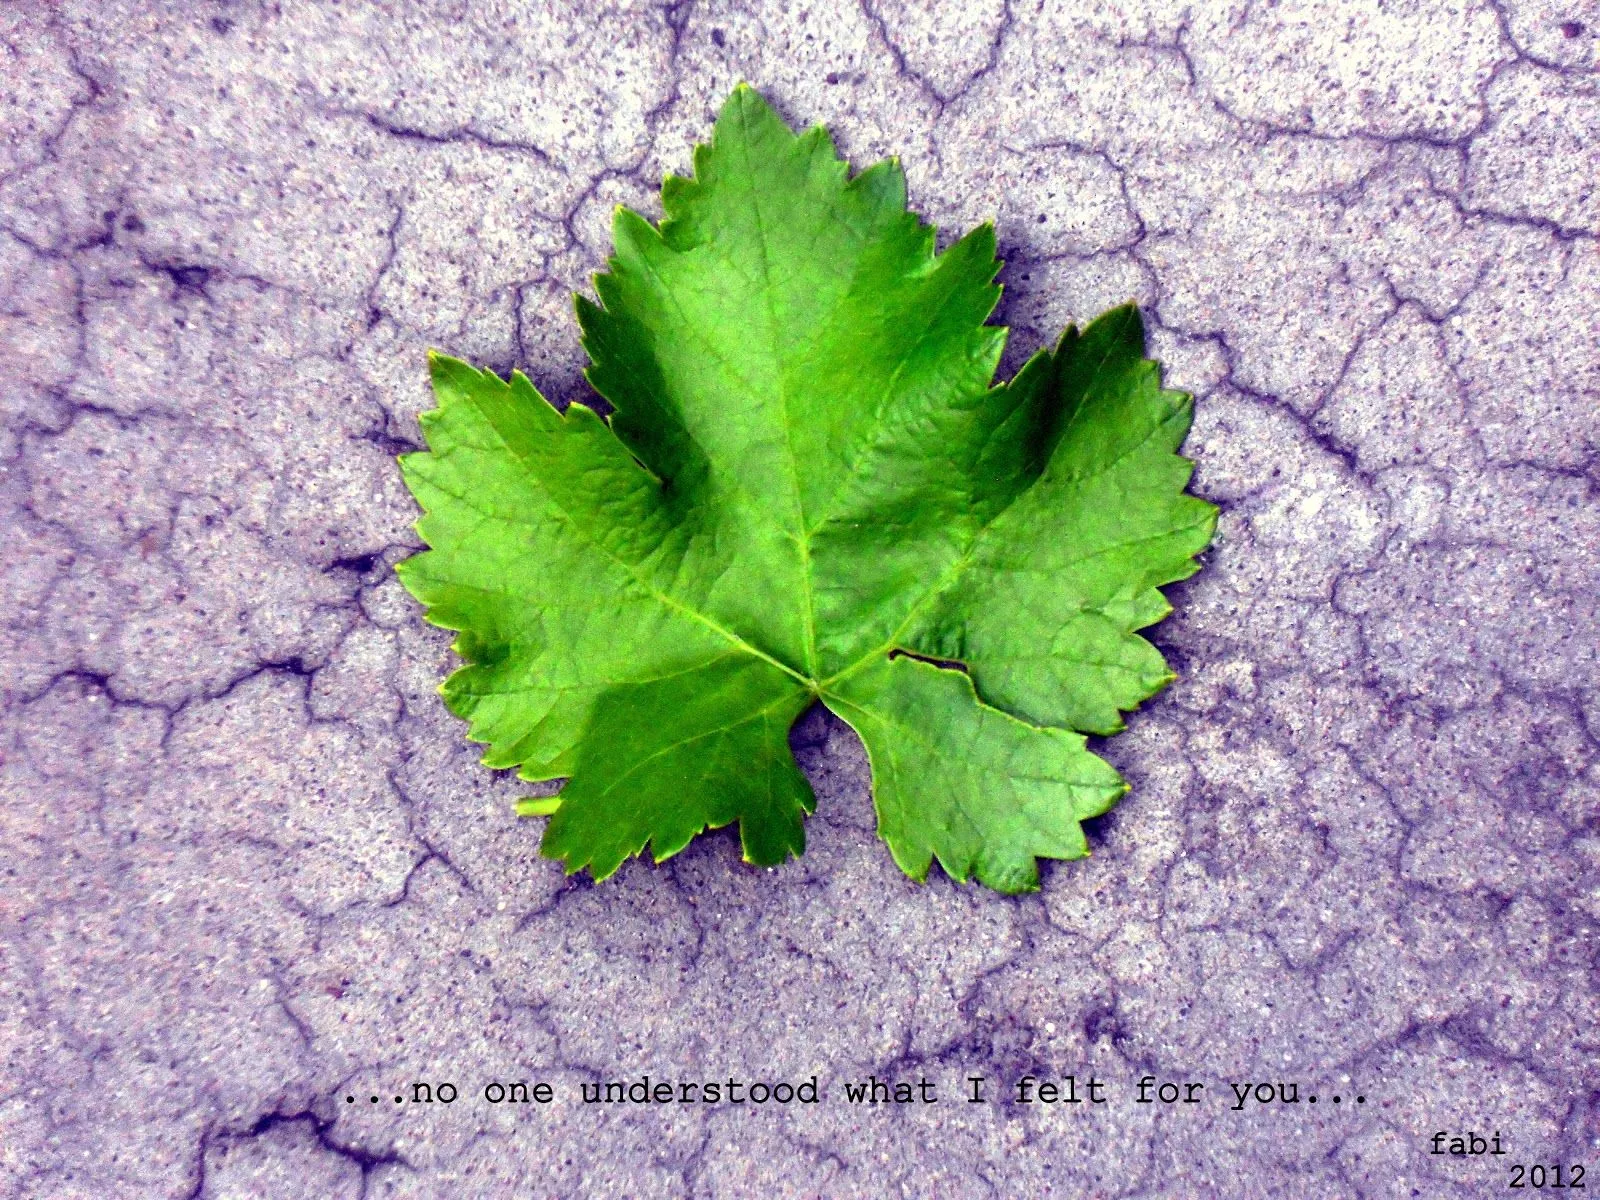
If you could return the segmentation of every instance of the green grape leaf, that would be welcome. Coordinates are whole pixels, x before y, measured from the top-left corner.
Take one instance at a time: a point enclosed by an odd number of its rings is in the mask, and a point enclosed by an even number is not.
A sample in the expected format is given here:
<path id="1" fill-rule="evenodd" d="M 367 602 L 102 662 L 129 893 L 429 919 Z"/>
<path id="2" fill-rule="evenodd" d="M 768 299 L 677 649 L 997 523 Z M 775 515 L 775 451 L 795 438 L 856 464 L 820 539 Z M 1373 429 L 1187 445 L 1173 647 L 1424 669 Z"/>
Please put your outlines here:
<path id="1" fill-rule="evenodd" d="M 522 812 L 549 816 L 542 852 L 601 880 L 647 846 L 660 862 L 702 831 L 738 822 L 745 860 L 769 866 L 801 852 L 814 797 L 787 744 L 791 724 L 818 700 L 857 730 L 868 752 L 880 831 L 900 867 L 922 880 L 936 858 L 948 875 L 1014 893 L 1038 887 L 1037 859 L 1086 855 L 1081 819 L 1106 811 L 1127 787 L 1083 737 L 1120 730 L 1121 717 L 1173 678 L 1159 652 L 1136 633 L 1171 611 L 1158 587 L 1192 574 L 1214 528 L 1215 507 L 1185 493 L 1192 465 L 1176 453 L 1190 425 L 1191 397 L 1162 388 L 1134 305 L 1119 307 L 1033 356 L 1008 384 L 992 383 L 1007 331 L 986 323 L 999 297 L 993 228 L 985 224 L 937 254 L 933 229 L 907 211 L 904 173 L 892 159 L 852 176 L 820 126 L 796 136 L 755 91 L 741 85 L 727 101 L 689 179 L 667 178 L 659 227 L 623 208 L 614 215 L 615 254 L 595 283 L 599 303 L 576 300 L 592 385 L 613 407 L 608 418 L 578 402 L 558 412 L 519 371 L 506 380 L 440 354 L 430 358 L 438 407 L 421 417 L 429 450 L 401 457 L 404 478 L 425 512 L 417 527 L 429 549 L 399 564 L 399 576 L 466 662 L 441 689 L 492 767 L 518 769 L 525 780 L 569 779 L 558 797 L 523 801 Z"/>

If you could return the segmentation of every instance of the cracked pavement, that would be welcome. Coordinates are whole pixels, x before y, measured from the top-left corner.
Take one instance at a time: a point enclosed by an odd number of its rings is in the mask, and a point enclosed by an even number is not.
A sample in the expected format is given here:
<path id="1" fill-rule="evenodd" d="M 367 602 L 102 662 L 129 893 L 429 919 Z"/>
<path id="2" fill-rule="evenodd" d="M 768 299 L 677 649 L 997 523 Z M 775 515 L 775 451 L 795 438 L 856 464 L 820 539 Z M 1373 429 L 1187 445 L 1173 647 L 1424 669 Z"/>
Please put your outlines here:
<path id="1" fill-rule="evenodd" d="M 1024 0 L 826 5 L 20 2 L 0 6 L 0 341 L 6 348 L 0 493 L 6 516 L 0 896 L 0 1195 L 21 1197 L 1472 1196 L 1504 1191 L 1509 1162 L 1600 1165 L 1600 501 L 1600 9 L 1590 0 L 1028 5 Z M 804 718 L 793 740 L 820 797 L 804 859 L 769 873 L 743 867 L 729 832 L 596 887 L 535 856 L 540 823 L 512 817 L 517 782 L 483 768 L 434 691 L 452 657 L 389 570 L 418 544 L 393 455 L 416 444 L 428 346 L 531 377 L 558 403 L 586 395 L 569 299 L 605 258 L 613 204 L 659 212 L 654 193 L 741 78 L 798 123 L 825 122 L 855 165 L 899 153 L 917 209 L 947 231 L 996 218 L 1011 335 L 1004 374 L 1069 322 L 1137 297 L 1170 383 L 1196 393 L 1196 490 L 1223 506 L 1217 544 L 1154 636 L 1182 677 L 1103 748 L 1134 791 L 1091 829 L 1092 860 L 1046 866 L 1042 892 L 1024 899 L 902 877 L 874 835 L 864 758 L 852 732 L 823 713 Z M 669 1078 L 821 1079 L 830 1099 L 813 1107 L 582 1105 L 580 1085 L 648 1074 Z M 867 1075 L 938 1080 L 940 1104 L 865 1112 L 843 1101 L 841 1081 Z M 1005 1103 L 1006 1084 L 1024 1074 L 1106 1079 L 1105 1107 Z M 1230 1111 L 1227 1081 L 1297 1081 L 1325 1101 Z M 1498 1130 L 1511 1154 L 1494 1162 L 1428 1154 L 1434 1131 Z M 349 1106 L 343 1100 L 449 1080 L 463 1091 L 453 1106 Z M 1207 1081 L 1205 1105 L 1130 1102 L 1139 1076 Z M 487 1105 L 485 1083 L 547 1080 L 550 1106 Z M 968 1074 L 988 1076 L 994 1103 L 959 1102 Z"/>

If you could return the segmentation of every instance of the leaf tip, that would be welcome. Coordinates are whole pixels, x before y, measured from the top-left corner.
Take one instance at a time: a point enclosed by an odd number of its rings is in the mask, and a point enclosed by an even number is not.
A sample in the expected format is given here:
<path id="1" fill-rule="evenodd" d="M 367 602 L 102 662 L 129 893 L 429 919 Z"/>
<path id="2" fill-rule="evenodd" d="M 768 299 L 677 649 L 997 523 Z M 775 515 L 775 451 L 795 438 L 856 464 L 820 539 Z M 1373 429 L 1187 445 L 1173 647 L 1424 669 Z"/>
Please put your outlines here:
<path id="1" fill-rule="evenodd" d="M 717 119 L 718 123 L 735 112 L 753 107 L 759 110 L 771 111 L 770 106 L 761 92 L 747 81 L 741 80 L 732 90 L 722 106 Z"/>

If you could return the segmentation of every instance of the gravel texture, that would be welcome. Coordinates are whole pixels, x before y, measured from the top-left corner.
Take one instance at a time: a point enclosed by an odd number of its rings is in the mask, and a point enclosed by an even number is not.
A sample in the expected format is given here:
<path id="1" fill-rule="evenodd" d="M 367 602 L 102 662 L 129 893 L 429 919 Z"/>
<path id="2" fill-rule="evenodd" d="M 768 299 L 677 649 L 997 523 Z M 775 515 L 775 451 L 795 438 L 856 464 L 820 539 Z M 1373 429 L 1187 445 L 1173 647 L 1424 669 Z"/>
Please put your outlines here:
<path id="1" fill-rule="evenodd" d="M 861 6 L 22 2 L 0 6 L 0 315 L 5 614 L 0 619 L 0 1195 L 22 1197 L 1462 1196 L 1504 1194 L 1513 1163 L 1600 1165 L 1600 501 L 1600 12 L 1592 0 L 1066 4 L 861 0 Z M 540 823 L 511 817 L 517 782 L 484 769 L 434 691 L 452 656 L 389 570 L 417 544 L 393 455 L 416 444 L 428 346 L 531 375 L 558 402 L 586 394 L 569 297 L 604 260 L 615 203 L 646 211 L 737 80 L 754 82 L 795 122 L 825 121 L 856 164 L 899 153 L 918 209 L 949 231 L 995 216 L 1006 265 L 1007 372 L 1066 323 L 1137 297 L 1173 384 L 1197 393 L 1196 489 L 1223 506 L 1218 542 L 1157 636 L 1182 678 L 1104 748 L 1135 790 L 1091 831 L 1092 860 L 1047 867 L 1041 893 L 1020 899 L 901 876 L 875 837 L 863 754 L 847 727 L 813 713 L 794 737 L 820 798 L 805 859 L 769 873 L 742 867 L 730 833 L 596 887 L 535 856 Z M 655 1079 L 821 1080 L 819 1105 L 582 1104 L 583 1085 Z M 845 1079 L 932 1080 L 939 1102 L 867 1109 L 844 1100 Z M 1016 1103 L 1016 1079 L 1102 1079 L 1105 1105 Z M 1505 1157 L 1430 1155 L 1435 1131 L 1500 1133 Z M 1299 1083 L 1300 1103 L 1233 1107 L 1230 1082 Z M 1201 1104 L 1136 1103 L 1143 1076 L 1206 1084 Z M 490 1104 L 486 1084 L 548 1081 L 551 1104 Z M 413 1082 L 458 1087 L 455 1104 L 413 1102 Z M 985 1076 L 988 1103 L 964 1103 L 967 1075 Z"/>

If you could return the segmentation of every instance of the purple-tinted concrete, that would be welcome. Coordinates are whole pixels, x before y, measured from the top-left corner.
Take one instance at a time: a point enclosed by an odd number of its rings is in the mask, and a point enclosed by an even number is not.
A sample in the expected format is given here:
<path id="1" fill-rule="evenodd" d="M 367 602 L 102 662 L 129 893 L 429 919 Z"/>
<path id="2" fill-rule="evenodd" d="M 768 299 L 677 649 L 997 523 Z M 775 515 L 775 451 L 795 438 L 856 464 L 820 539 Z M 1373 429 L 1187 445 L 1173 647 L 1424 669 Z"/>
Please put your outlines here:
<path id="1" fill-rule="evenodd" d="M 1591 0 L 1215 3 L 732 5 L 21 2 L 0 7 L 0 316 L 5 586 L 0 861 L 0 1193 L 8 1197 L 1472 1196 L 1505 1194 L 1514 1163 L 1600 1167 L 1600 765 L 1600 336 L 1600 13 Z M 738 79 L 753 81 L 794 121 L 825 121 L 856 163 L 901 154 L 918 208 L 949 230 L 997 217 L 1013 365 L 1071 320 L 1138 297 L 1171 382 L 1197 393 L 1197 489 L 1224 506 L 1217 545 L 1156 636 L 1182 677 L 1105 748 L 1135 790 L 1091 831 L 1092 860 L 1047 867 L 1042 893 L 1022 899 L 903 878 L 874 836 L 863 754 L 847 728 L 813 714 L 794 736 L 821 799 L 804 860 L 769 873 L 743 867 L 726 833 L 596 888 L 535 857 L 540 823 L 511 817 L 517 783 L 484 769 L 434 692 L 451 656 L 389 571 L 416 543 L 393 455 L 416 442 L 428 346 L 528 373 L 558 401 L 585 394 L 569 296 L 604 259 L 613 204 L 657 211 L 653 194 Z M 583 1085 L 651 1079 L 821 1080 L 819 1105 L 584 1105 Z M 871 1074 L 936 1084 L 939 1103 L 861 1110 L 842 1084 Z M 1107 1104 L 1015 1103 L 1016 1079 L 1100 1078 Z M 1299 1083 L 1300 1103 L 1234 1109 L 1230 1082 Z M 1435 1132 L 1500 1134 L 1506 1156 L 1430 1155 Z M 1141 1076 L 1207 1085 L 1196 1105 L 1135 1103 Z M 548 1081 L 550 1105 L 488 1104 L 487 1083 Z M 412 1082 L 456 1085 L 454 1105 L 410 1103 Z M 963 1102 L 966 1076 L 985 1075 L 988 1103 Z"/>

